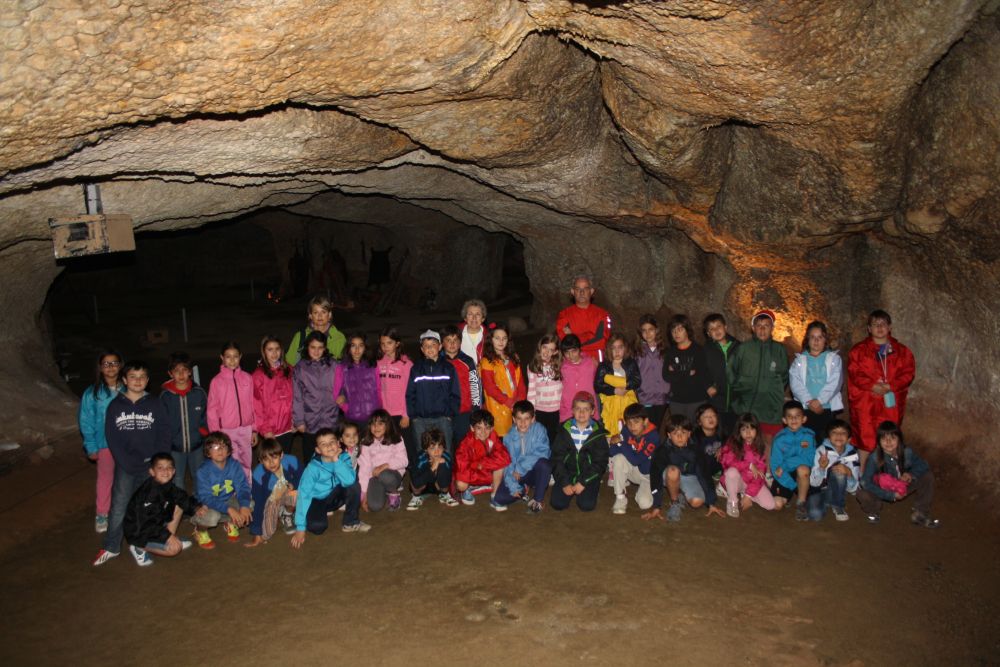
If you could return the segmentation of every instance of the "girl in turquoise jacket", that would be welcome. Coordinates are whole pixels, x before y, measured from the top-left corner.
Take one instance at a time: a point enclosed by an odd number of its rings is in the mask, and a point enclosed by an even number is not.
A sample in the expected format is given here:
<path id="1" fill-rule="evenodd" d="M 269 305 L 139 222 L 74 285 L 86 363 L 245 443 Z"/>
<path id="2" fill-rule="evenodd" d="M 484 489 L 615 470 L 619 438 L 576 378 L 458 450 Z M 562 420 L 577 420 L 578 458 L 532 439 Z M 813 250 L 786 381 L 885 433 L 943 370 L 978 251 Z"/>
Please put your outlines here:
<path id="1" fill-rule="evenodd" d="M 105 436 L 105 416 L 109 403 L 123 388 L 119 373 L 122 363 L 121 355 L 112 350 L 103 350 L 97 357 L 95 382 L 85 390 L 81 400 L 78 416 L 79 429 L 83 437 L 83 445 L 89 459 L 95 462 L 97 467 L 95 531 L 102 534 L 107 531 L 112 486 L 114 475 L 114 463 Z"/>

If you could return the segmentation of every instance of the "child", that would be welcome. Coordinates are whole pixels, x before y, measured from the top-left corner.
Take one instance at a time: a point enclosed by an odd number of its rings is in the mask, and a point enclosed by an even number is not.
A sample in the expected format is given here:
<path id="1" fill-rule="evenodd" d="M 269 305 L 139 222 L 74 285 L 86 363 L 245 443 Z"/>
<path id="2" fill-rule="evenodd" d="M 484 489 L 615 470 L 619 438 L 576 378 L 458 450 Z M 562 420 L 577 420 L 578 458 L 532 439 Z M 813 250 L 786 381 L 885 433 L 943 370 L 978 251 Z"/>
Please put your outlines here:
<path id="1" fill-rule="evenodd" d="M 719 424 L 719 414 L 711 404 L 706 403 L 699 407 L 696 413 L 696 426 L 692 436 L 692 446 L 699 456 L 699 464 L 706 477 L 713 480 L 718 480 L 723 472 L 719 460 L 719 454 L 725 439 Z M 721 486 L 717 486 L 717 493 Z"/>
<path id="2" fill-rule="evenodd" d="M 253 505 L 253 514 L 249 529 L 253 539 L 244 546 L 251 548 L 258 546 L 270 540 L 280 524 L 286 534 L 291 534 L 295 531 L 293 518 L 301 470 L 298 459 L 290 454 L 285 454 L 281 445 L 277 440 L 270 438 L 262 441 L 258 448 L 259 463 L 253 471 L 251 494 Z"/>
<path id="3" fill-rule="evenodd" d="M 887 420 L 901 425 L 907 400 L 909 387 L 915 377 L 915 360 L 911 351 L 892 336 L 892 318 L 885 310 L 874 310 L 868 317 L 868 337 L 853 347 L 848 355 L 848 397 L 850 408 L 850 421 L 854 426 L 854 431 L 861 458 L 861 466 L 864 471 L 867 457 L 877 444 L 875 436 L 876 425 Z"/>
<path id="4" fill-rule="evenodd" d="M 711 313 L 704 318 L 703 327 L 706 341 L 705 352 L 706 369 L 708 386 L 706 390 L 709 400 L 719 417 L 724 431 L 731 432 L 737 416 L 731 411 L 731 394 L 727 374 L 728 361 L 741 343 L 728 333 L 725 317 L 718 313 Z"/>
<path id="5" fill-rule="evenodd" d="M 607 432 L 594 418 L 595 406 L 593 395 L 588 392 L 578 392 L 572 399 L 572 418 L 563 423 L 552 446 L 552 472 L 555 482 L 550 498 L 550 505 L 555 510 L 565 510 L 575 496 L 577 507 L 582 511 L 589 512 L 595 510 L 599 494 L 601 479 L 608 467 L 609 451 Z"/>
<path id="6" fill-rule="evenodd" d="M 759 421 L 752 413 L 745 413 L 737 419 L 735 430 L 721 450 L 720 461 L 724 471 L 723 478 L 727 499 L 727 514 L 734 518 L 740 517 L 740 512 L 748 510 L 754 501 L 765 510 L 775 510 L 774 499 L 767 487 L 765 478 L 766 464 L 764 455 L 765 447 Z M 740 501 L 740 494 L 745 494 Z"/>
<path id="7" fill-rule="evenodd" d="M 338 384 L 341 388 L 337 398 L 338 405 L 347 418 L 356 423 L 366 423 L 373 412 L 382 407 L 379 391 L 379 373 L 369 354 L 364 333 L 355 333 L 348 338 L 348 353 L 337 369 L 341 379 Z"/>
<path id="8" fill-rule="evenodd" d="M 435 331 L 427 330 L 420 336 L 420 345 L 422 356 L 412 367 L 406 391 L 406 408 L 411 420 L 412 436 L 414 443 L 421 441 L 423 432 L 431 428 L 438 428 L 446 435 L 447 447 L 451 452 L 450 435 L 452 431 L 452 418 L 460 409 L 462 396 L 455 367 L 441 355 L 440 335 Z M 415 462 L 419 454 L 415 448 L 406 450 L 410 460 Z"/>
<path id="9" fill-rule="evenodd" d="M 408 464 L 408 455 L 404 442 L 391 417 L 387 411 L 380 409 L 374 412 L 368 421 L 366 433 L 362 441 L 361 453 L 358 458 L 358 476 L 362 507 L 366 511 L 379 512 L 388 502 L 388 511 L 397 511 L 400 506 L 400 489 Z"/>
<path id="10" fill-rule="evenodd" d="M 523 376 L 519 358 L 510 339 L 508 328 L 503 324 L 493 324 L 488 332 L 482 359 L 478 365 L 485 395 L 484 408 L 494 416 L 496 434 L 503 437 L 511 427 L 512 423 L 511 409 L 514 403 L 525 398 L 527 390 Z"/>
<path id="11" fill-rule="evenodd" d="M 586 392 L 593 397 L 597 363 L 593 358 L 582 354 L 580 340 L 575 334 L 568 334 L 561 340 L 560 347 L 564 360 L 560 369 L 562 384 L 559 418 L 561 425 L 573 415 L 573 399 L 579 392 Z M 599 418 L 599 406 L 595 406 L 594 418 Z"/>
<path id="12" fill-rule="evenodd" d="M 360 453 L 360 427 L 355 423 L 350 421 L 346 421 L 341 423 L 339 428 L 336 432 L 338 438 L 344 451 L 351 457 L 352 466 L 357 472 Z"/>
<path id="13" fill-rule="evenodd" d="M 878 523 L 883 502 L 896 503 L 911 494 L 916 494 L 911 519 L 912 524 L 935 529 L 941 523 L 930 516 L 933 493 L 933 474 L 925 461 L 921 459 L 913 449 L 906 446 L 899 426 L 890 421 L 883 421 L 876 430 L 877 447 L 871 456 L 867 459 L 857 495 L 858 500 L 870 523 Z"/>
<path id="14" fill-rule="evenodd" d="M 506 506 L 526 497 L 530 487 L 532 498 L 527 501 L 529 511 L 534 514 L 542 511 L 544 498 L 551 474 L 549 438 L 545 427 L 536 421 L 536 410 L 529 400 L 522 400 L 515 403 L 512 410 L 514 427 L 503 437 L 504 446 L 510 456 L 510 464 L 505 468 L 503 483 L 496 489 L 495 500 L 497 504 Z"/>
<path id="15" fill-rule="evenodd" d="M 727 370 L 731 399 L 731 409 L 741 413 L 751 413 L 757 416 L 767 452 L 775 435 L 781 430 L 782 408 L 785 398 L 785 388 L 788 382 L 788 356 L 784 346 L 773 339 L 775 316 L 774 311 L 763 309 L 755 313 L 751 321 L 754 337 L 742 343 L 730 354 Z"/>
<path id="16" fill-rule="evenodd" d="M 699 344 L 693 341 L 693 328 L 687 315 L 677 315 L 670 319 L 669 330 L 672 342 L 665 355 L 663 370 L 663 378 L 670 386 L 670 410 L 672 415 L 682 414 L 694 422 L 696 409 L 708 398 L 708 371 L 703 350 Z"/>
<path id="17" fill-rule="evenodd" d="M 306 530 L 318 536 L 327 530 L 329 523 L 328 514 L 345 505 L 345 510 L 342 522 L 342 532 L 368 532 L 372 527 L 358 519 L 361 491 L 348 454 L 342 450 L 333 429 L 323 428 L 316 433 L 316 454 L 306 467 L 301 477 L 295 513 L 295 533 L 291 539 L 291 546 L 297 550 L 305 542 Z"/>
<path id="18" fill-rule="evenodd" d="M 293 369 L 285 362 L 281 341 L 273 336 L 264 336 L 260 346 L 260 360 L 252 375 L 255 424 L 258 435 L 266 439 L 276 439 L 280 444 L 285 455 L 290 453 L 295 431 L 292 424 L 293 390 Z"/>
<path id="19" fill-rule="evenodd" d="M 131 361 L 122 366 L 120 375 L 124 378 L 125 390 L 115 395 L 107 407 L 104 422 L 104 436 L 114 461 L 114 478 L 106 532 L 102 548 L 93 561 L 93 566 L 99 566 L 119 555 L 123 531 L 123 522 L 129 501 L 139 487 L 148 477 L 148 462 L 155 453 L 170 450 L 170 431 L 161 402 L 146 391 L 149 377 L 147 364 L 140 361 Z"/>
<path id="20" fill-rule="evenodd" d="M 332 429 L 337 426 L 340 416 L 340 411 L 335 399 L 335 367 L 323 335 L 318 332 L 312 332 L 307 336 L 306 347 L 306 356 L 296 364 L 293 375 L 293 393 L 292 420 L 295 430 L 303 434 L 302 443 L 303 461 L 307 463 L 312 460 L 315 449 L 316 435 L 320 429 Z"/>
<path id="21" fill-rule="evenodd" d="M 415 451 L 416 446 L 412 436 L 406 402 L 406 391 L 413 364 L 403 352 L 401 339 L 396 328 L 387 327 L 381 331 L 377 365 L 380 381 L 380 397 L 382 406 L 391 415 L 397 430 L 403 437 L 407 452 Z"/>
<path id="22" fill-rule="evenodd" d="M 538 342 L 535 355 L 527 368 L 527 391 L 526 398 L 534 407 L 535 418 L 545 429 L 550 442 L 555 437 L 560 423 L 559 414 L 562 395 L 562 377 L 560 371 L 562 356 L 558 348 L 558 337 L 552 334 L 546 334 Z"/>
<path id="23" fill-rule="evenodd" d="M 655 317 L 647 313 L 640 316 L 634 348 L 634 354 L 639 367 L 641 380 L 638 395 L 639 402 L 645 406 L 649 421 L 656 427 L 662 426 L 667 406 L 670 386 L 663 378 L 663 357 L 665 350 L 665 345 Z"/>
<path id="24" fill-rule="evenodd" d="M 809 519 L 805 501 L 810 491 L 810 474 L 816 451 L 816 441 L 814 432 L 805 426 L 806 418 L 802 404 L 793 400 L 784 404 L 782 421 L 786 426 L 775 435 L 771 449 L 770 468 L 773 479 L 769 488 L 775 500 L 775 509 L 782 509 L 788 500 L 794 496 L 796 500 L 795 520 L 804 521 Z"/>
<path id="25" fill-rule="evenodd" d="M 837 521 L 847 521 L 849 517 L 845 509 L 845 493 L 856 493 L 859 483 L 860 473 L 858 452 L 850 442 L 851 432 L 850 426 L 842 420 L 834 419 L 828 426 L 828 436 L 817 449 L 810 475 L 810 485 L 816 491 L 807 497 L 807 506 L 810 520 L 821 521 L 828 506 Z"/>
<path id="26" fill-rule="evenodd" d="M 485 410 L 476 410 L 470 417 L 471 429 L 458 446 L 456 453 L 454 477 L 456 490 L 461 493 L 461 503 L 471 506 L 475 504 L 474 494 L 490 490 L 490 506 L 496 511 L 506 511 L 506 506 L 496 502 L 495 495 L 503 479 L 505 469 L 511 462 L 509 453 L 493 429 L 494 423 L 494 416 Z"/>
<path id="27" fill-rule="evenodd" d="M 406 508 L 409 512 L 418 510 L 424 502 L 424 496 L 433 493 L 438 494 L 439 502 L 449 507 L 456 507 L 459 503 L 452 496 L 450 492 L 452 477 L 452 460 L 445 447 L 446 443 L 445 434 L 438 429 L 434 428 L 423 433 L 421 443 L 423 451 L 411 471 L 411 489 L 413 494 Z"/>
<path id="28" fill-rule="evenodd" d="M 110 350 L 104 350 L 97 356 L 95 382 L 82 394 L 78 417 L 79 428 L 83 438 L 83 445 L 89 459 L 95 462 L 97 470 L 95 532 L 106 533 L 108 526 L 108 515 L 111 503 L 112 485 L 114 478 L 114 461 L 105 438 L 105 414 L 112 399 L 124 389 L 124 385 L 119 376 L 122 360 L 118 353 Z"/>
<path id="29" fill-rule="evenodd" d="M 844 407 L 841 396 L 842 376 L 842 362 L 838 353 L 829 347 L 829 336 L 826 325 L 820 321 L 813 321 L 808 324 L 803 341 L 803 351 L 797 355 L 790 366 L 789 375 L 789 386 L 793 397 L 805 406 L 810 427 L 819 439 L 825 436 L 830 422 Z"/>
<path id="30" fill-rule="evenodd" d="M 229 436 L 233 450 L 232 456 L 242 466 L 248 485 L 251 474 L 252 457 L 251 450 L 255 440 L 254 432 L 253 383 L 251 376 L 240 368 L 241 354 L 238 344 L 231 341 L 223 345 L 220 357 L 222 364 L 219 372 L 210 382 L 208 395 L 207 416 L 208 429 L 212 431 L 222 431 Z"/>
<path id="31" fill-rule="evenodd" d="M 175 473 L 174 459 L 170 453 L 160 452 L 150 457 L 149 476 L 136 491 L 129 502 L 123 524 L 125 537 L 130 545 L 130 551 L 139 566 L 144 567 L 154 564 L 149 554 L 166 557 L 174 557 L 192 545 L 191 541 L 177 538 L 176 532 L 184 513 L 201 516 L 207 512 L 207 508 L 185 492 L 182 486 L 171 483 Z"/>
<path id="32" fill-rule="evenodd" d="M 459 383 L 461 398 L 458 413 L 452 418 L 452 427 L 451 438 L 447 441 L 449 453 L 453 450 L 452 445 L 460 441 L 468 431 L 470 427 L 469 420 L 472 410 L 481 407 L 482 401 L 481 384 L 477 369 L 477 362 L 461 349 L 462 341 L 461 335 L 457 327 L 450 325 L 444 327 L 441 332 L 444 357 L 454 367 Z"/>
<path id="33" fill-rule="evenodd" d="M 660 440 L 655 427 L 650 421 L 646 408 L 641 404 L 637 403 L 628 406 L 624 413 L 624 422 L 627 429 L 618 436 L 612 438 L 609 453 L 616 498 L 612 508 L 613 514 L 626 514 L 628 502 L 626 490 L 629 483 L 638 484 L 638 489 L 635 495 L 635 500 L 641 511 L 651 507 L 653 503 L 650 476 L 651 461 L 654 453 L 660 445 Z M 657 487 L 662 486 L 662 478 L 663 470 L 661 469 Z"/>
<path id="34" fill-rule="evenodd" d="M 621 431 L 623 414 L 626 407 L 638 401 L 636 394 L 641 382 L 638 364 L 632 359 L 624 336 L 619 333 L 613 333 L 608 340 L 606 348 L 606 359 L 598 365 L 594 386 L 601 403 L 601 418 L 605 429 L 611 438 L 618 436 Z"/>
<path id="35" fill-rule="evenodd" d="M 671 415 L 665 426 L 667 439 L 654 454 L 650 472 L 650 479 L 653 485 L 653 509 L 644 515 L 643 519 L 661 518 L 660 509 L 663 499 L 662 491 L 664 475 L 666 471 L 666 486 L 671 501 L 665 517 L 668 521 L 679 522 L 685 503 L 694 509 L 708 504 L 708 516 L 716 514 L 722 518 L 723 514 L 715 505 L 716 495 L 711 480 L 701 466 L 699 453 L 691 447 L 693 427 L 692 422 L 684 415 Z"/>
<path id="36" fill-rule="evenodd" d="M 213 549 L 215 545 L 206 529 L 222 524 L 228 540 L 233 543 L 239 540 L 239 528 L 247 525 L 251 519 L 251 488 L 242 472 L 242 466 L 231 457 L 232 445 L 230 438 L 225 432 L 217 431 L 207 435 L 204 440 L 204 448 L 207 459 L 197 471 L 197 499 L 210 509 L 203 515 L 192 517 L 192 523 L 196 526 L 194 536 L 200 548 Z"/>
<path id="37" fill-rule="evenodd" d="M 307 307 L 308 325 L 293 335 L 286 356 L 286 363 L 292 367 L 296 366 L 301 359 L 306 358 L 306 351 L 307 339 L 313 332 L 320 335 L 331 356 L 337 360 L 341 357 L 346 340 L 344 335 L 332 324 L 332 302 L 324 295 L 318 295 L 310 299 Z"/>
<path id="38" fill-rule="evenodd" d="M 207 393 L 192 381 L 192 363 L 189 356 L 182 352 L 176 352 L 170 355 L 168 362 L 168 374 L 172 379 L 162 384 L 160 397 L 171 432 L 172 454 L 176 471 L 173 482 L 180 488 L 185 489 L 185 472 L 189 470 L 192 480 L 192 489 L 196 488 L 196 474 L 203 461 L 202 446 L 203 435 L 208 433 L 207 422 Z"/>

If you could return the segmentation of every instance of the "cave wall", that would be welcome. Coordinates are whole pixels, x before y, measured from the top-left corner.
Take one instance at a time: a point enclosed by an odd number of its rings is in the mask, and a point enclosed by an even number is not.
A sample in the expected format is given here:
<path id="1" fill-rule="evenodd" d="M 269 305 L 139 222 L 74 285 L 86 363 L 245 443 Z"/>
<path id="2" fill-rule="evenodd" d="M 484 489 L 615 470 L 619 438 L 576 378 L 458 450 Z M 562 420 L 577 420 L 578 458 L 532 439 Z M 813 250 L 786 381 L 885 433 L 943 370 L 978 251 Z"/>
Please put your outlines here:
<path id="1" fill-rule="evenodd" d="M 37 326 L 47 284 L 58 271 L 47 248 L 47 217 L 81 212 L 80 181 L 100 182 L 107 211 L 130 213 L 138 230 L 172 230 L 243 216 L 267 217 L 280 255 L 298 218 L 342 224 L 372 223 L 426 255 L 421 259 L 471 277 L 443 297 L 449 302 L 496 275 L 501 257 L 492 235 L 508 233 L 523 243 L 536 323 L 549 320 L 566 301 L 569 276 L 581 270 L 595 275 L 599 301 L 626 327 L 642 312 L 703 314 L 721 308 L 740 333 L 755 306 L 779 311 L 778 336 L 794 348 L 808 319 L 826 318 L 844 347 L 863 336 L 863 314 L 877 306 L 891 310 L 900 336 L 918 352 L 919 374 L 913 394 L 913 423 L 931 428 L 928 439 L 990 457 L 983 425 L 1000 422 L 1000 360 L 996 345 L 1000 202 L 1000 27 L 997 0 L 780 1 L 749 3 L 703 0 L 615 2 L 426 0 L 322 5 L 301 1 L 224 0 L 206 4 L 30 0 L 0 8 L 0 100 L 0 250 L 4 255 L 1 306 L 16 315 L 0 324 L 0 336 L 34 355 L 0 391 L 38 407 L 49 404 L 51 370 Z M 15 269 L 32 274 L 30 286 L 19 288 Z M 465 253 L 450 253 L 446 239 L 459 237 Z"/>

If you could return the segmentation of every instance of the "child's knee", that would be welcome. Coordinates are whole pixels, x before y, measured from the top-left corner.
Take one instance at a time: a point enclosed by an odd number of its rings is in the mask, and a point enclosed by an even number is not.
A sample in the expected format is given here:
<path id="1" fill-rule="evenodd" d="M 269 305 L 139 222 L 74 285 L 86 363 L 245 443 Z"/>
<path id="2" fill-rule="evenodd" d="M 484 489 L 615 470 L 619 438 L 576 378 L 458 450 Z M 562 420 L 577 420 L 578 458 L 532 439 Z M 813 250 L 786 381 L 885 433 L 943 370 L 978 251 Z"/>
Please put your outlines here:
<path id="1" fill-rule="evenodd" d="M 688 499 L 688 503 L 691 507 L 696 509 L 702 507 L 704 504 L 704 500 L 696 497 Z"/>
<path id="2" fill-rule="evenodd" d="M 774 509 L 782 509 L 787 502 L 785 498 L 779 496 L 772 499 L 771 503 Z M 764 506 L 764 503 L 760 502 L 757 504 L 761 504 L 761 506 Z M 771 508 L 765 507 L 766 510 Z"/>
<path id="3" fill-rule="evenodd" d="M 464 491 L 469 488 L 470 485 L 468 483 L 461 481 L 456 481 L 455 486 L 458 491 Z"/>
<path id="4" fill-rule="evenodd" d="M 668 466 L 666 471 L 667 479 L 670 481 L 678 481 L 680 478 L 680 469 L 675 466 Z"/>
<path id="5" fill-rule="evenodd" d="M 810 474 L 810 468 L 805 465 L 801 465 L 796 468 L 796 475 L 799 480 L 808 479 Z"/>

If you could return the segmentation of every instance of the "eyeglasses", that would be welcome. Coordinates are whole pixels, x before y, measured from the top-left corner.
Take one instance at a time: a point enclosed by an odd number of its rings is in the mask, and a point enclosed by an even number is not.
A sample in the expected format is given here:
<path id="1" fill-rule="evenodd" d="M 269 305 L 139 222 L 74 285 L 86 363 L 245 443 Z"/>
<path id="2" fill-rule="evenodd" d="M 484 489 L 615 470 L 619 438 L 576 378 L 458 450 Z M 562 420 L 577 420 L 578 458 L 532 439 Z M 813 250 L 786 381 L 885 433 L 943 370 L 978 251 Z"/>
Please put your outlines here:
<path id="1" fill-rule="evenodd" d="M 101 363 L 102 368 L 115 368 L 121 366 L 121 361 L 107 361 Z"/>
<path id="2" fill-rule="evenodd" d="M 208 451 L 212 451 L 222 449 L 226 449 L 226 445 L 221 443 L 214 443 L 209 445 L 204 448 Z"/>

